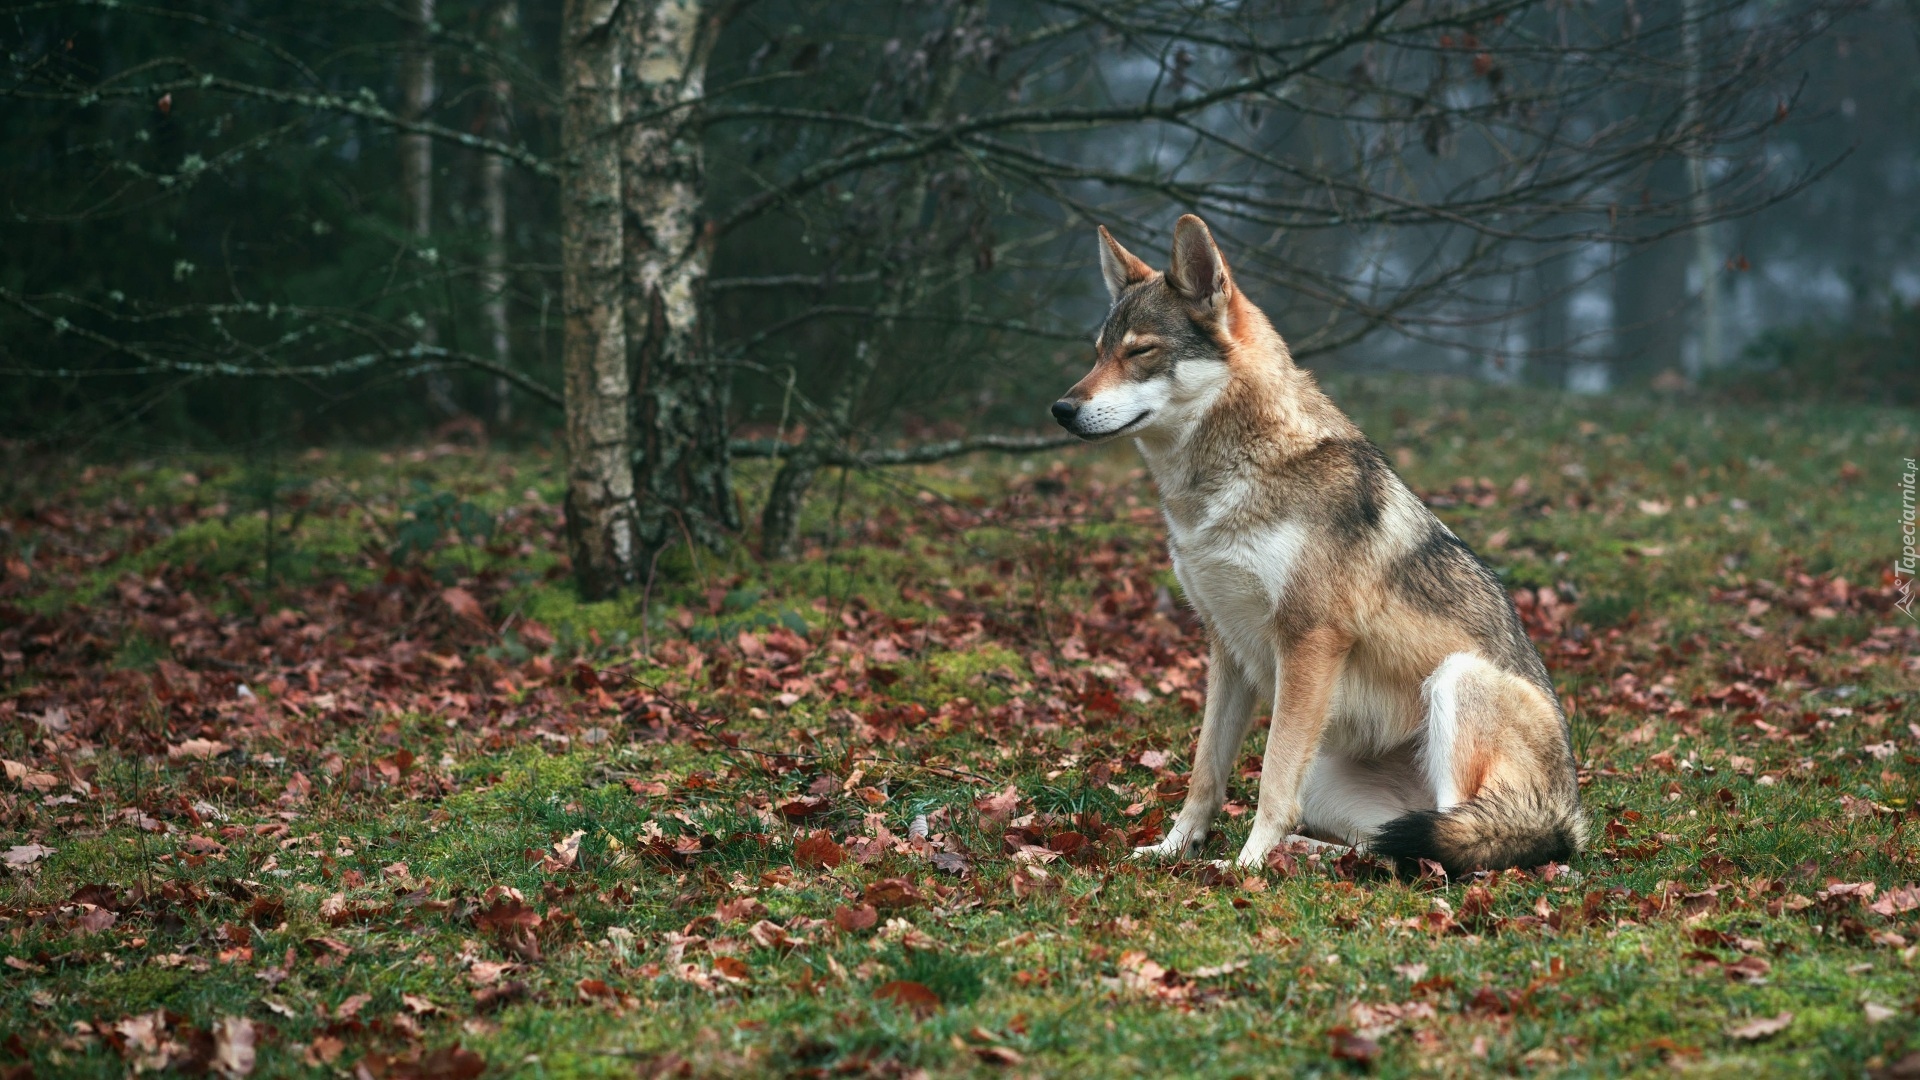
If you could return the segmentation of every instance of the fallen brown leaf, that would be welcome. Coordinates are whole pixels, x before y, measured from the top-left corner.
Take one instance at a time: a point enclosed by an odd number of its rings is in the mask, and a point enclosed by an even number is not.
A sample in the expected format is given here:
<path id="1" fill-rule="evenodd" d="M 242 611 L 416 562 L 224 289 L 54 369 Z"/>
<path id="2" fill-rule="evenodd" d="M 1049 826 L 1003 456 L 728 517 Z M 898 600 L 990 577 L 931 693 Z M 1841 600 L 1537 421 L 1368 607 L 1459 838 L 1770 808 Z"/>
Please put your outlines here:
<path id="1" fill-rule="evenodd" d="M 26 869 L 47 856 L 57 853 L 57 849 L 36 843 L 12 846 L 1 858 L 9 868 Z"/>
<path id="2" fill-rule="evenodd" d="M 211 1063 L 213 1070 L 227 1077 L 244 1077 L 252 1074 L 256 1061 L 256 1033 L 252 1021 L 246 1017 L 226 1016 L 216 1022 L 214 1029 L 214 1051 Z"/>
<path id="3" fill-rule="evenodd" d="M 794 849 L 795 860 L 800 866 L 811 869 L 830 869 L 840 865 L 847 859 L 847 853 L 843 847 L 835 842 L 827 831 L 819 830 L 796 843 Z"/>
<path id="4" fill-rule="evenodd" d="M 200 738 L 193 738 L 168 748 L 168 758 L 174 760 L 207 760 L 230 751 L 232 747 L 226 743 Z"/>
<path id="5" fill-rule="evenodd" d="M 1784 1011 L 1775 1016 L 1752 1019 L 1745 1023 L 1731 1027 L 1727 1031 L 1728 1037 L 1742 1041 L 1758 1041 L 1772 1036 L 1786 1029 L 1794 1019 L 1794 1014 L 1789 1011 Z"/>
<path id="6" fill-rule="evenodd" d="M 938 996 L 928 987 L 917 981 L 896 980 L 885 983 L 876 988 L 873 993 L 874 999 L 889 1001 L 918 1015 L 924 1017 L 938 1010 L 942 1004 Z"/>

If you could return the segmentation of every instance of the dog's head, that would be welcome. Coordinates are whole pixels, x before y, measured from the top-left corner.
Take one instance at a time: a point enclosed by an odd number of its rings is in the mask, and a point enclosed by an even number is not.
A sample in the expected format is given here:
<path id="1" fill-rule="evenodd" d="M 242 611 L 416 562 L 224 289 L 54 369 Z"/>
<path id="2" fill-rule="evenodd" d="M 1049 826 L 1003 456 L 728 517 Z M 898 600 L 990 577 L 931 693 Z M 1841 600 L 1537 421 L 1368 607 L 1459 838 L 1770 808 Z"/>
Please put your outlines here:
<path id="1" fill-rule="evenodd" d="M 1199 419 L 1229 380 L 1234 354 L 1259 331 L 1271 332 L 1262 314 L 1236 288 L 1230 272 L 1206 225 L 1197 216 L 1185 215 L 1175 224 L 1171 268 L 1160 274 L 1122 247 L 1104 227 L 1099 228 L 1101 270 L 1113 302 L 1097 341 L 1094 368 L 1051 407 L 1053 415 L 1067 430 L 1087 441 L 1101 441 L 1122 435 L 1174 435 Z"/>

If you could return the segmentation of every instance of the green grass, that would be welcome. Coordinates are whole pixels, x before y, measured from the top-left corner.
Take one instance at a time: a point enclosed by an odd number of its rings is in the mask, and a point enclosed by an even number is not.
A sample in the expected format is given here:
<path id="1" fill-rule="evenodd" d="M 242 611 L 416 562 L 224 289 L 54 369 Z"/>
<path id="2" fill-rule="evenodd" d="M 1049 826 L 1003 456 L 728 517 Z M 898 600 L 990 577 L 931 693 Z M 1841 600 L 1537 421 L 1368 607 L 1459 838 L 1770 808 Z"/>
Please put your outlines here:
<path id="1" fill-rule="evenodd" d="M 1554 589 L 1571 614 L 1544 651 L 1573 710 L 1593 842 L 1570 876 L 1507 875 L 1476 890 L 1315 864 L 1253 877 L 1124 862 L 1125 833 L 1177 808 L 1202 672 L 1168 686 L 1200 643 L 1152 614 L 1152 588 L 1171 585 L 1148 485 L 1126 447 L 1025 463 L 981 459 L 923 471 L 824 479 L 802 523 L 804 559 L 768 567 L 744 551 L 669 558 L 649 599 L 582 605 L 558 579 L 557 474 L 551 459 L 482 454 L 332 454 L 281 463 L 314 497 L 297 525 L 282 507 L 278 581 L 264 577 L 265 513 L 207 514 L 246 473 L 216 461 L 54 472 L 44 493 L 98 526 L 82 535 L 12 512 L 9 556 L 28 556 L 34 575 L 2 598 L 8 609 L 53 620 L 83 598 L 101 609 L 52 665 L 9 667 L 0 755 L 62 776 L 58 790 L 4 789 L 7 841 L 58 850 L 0 881 L 0 952 L 17 961 L 0 984 L 0 1068 L 25 1061 L 41 1076 L 122 1076 L 130 1065 L 113 1025 L 154 1009 L 201 1033 L 226 1016 L 248 1016 L 261 1034 L 257 1076 L 349 1074 L 362 1058 L 467 1046 L 497 1075 L 1054 1075 L 1559 1075 L 1860 1076 L 1918 1049 L 1920 911 L 1881 917 L 1827 885 L 1872 882 L 1880 894 L 1920 879 L 1915 828 L 1920 676 L 1913 622 L 1864 600 L 1896 553 L 1899 460 L 1920 448 L 1920 417 L 1905 411 L 1551 397 L 1452 383 L 1362 380 L 1333 387 L 1358 421 L 1514 588 Z M 335 586 L 372 595 L 393 570 L 379 551 L 419 481 L 474 501 L 502 522 L 487 546 L 446 541 L 417 562 L 421 603 L 453 583 L 486 596 L 495 634 L 462 629 L 403 604 L 391 620 L 339 625 L 317 639 L 315 679 L 349 678 L 343 656 L 386 656 L 367 626 L 463 661 L 457 675 L 350 676 L 366 714 L 306 720 L 300 664 L 187 640 L 122 599 L 129 582 L 160 575 L 248 635 L 283 608 L 305 613 Z M 1030 872 L 973 800 L 1011 786 L 1043 835 L 1081 834 L 1086 848 Z M 273 724 L 173 704 L 152 689 L 173 664 L 249 682 Z M 539 917 L 538 956 L 481 918 L 496 887 L 516 889 Z M 31 719 L 57 703 L 130 717 L 122 734 L 50 735 Z M 736 643 L 744 632 L 764 649 L 800 633 L 812 650 L 766 680 Z M 76 888 L 113 888 L 125 911 L 99 934 L 81 927 Z M 917 897 L 849 930 L 835 916 L 884 894 L 886 879 L 904 879 Z M 796 843 L 821 829 L 850 849 L 840 866 L 811 866 Z M 167 757 L 162 748 L 202 734 L 236 747 L 210 762 Z M 906 842 L 919 815 L 965 872 L 943 868 Z M 1332 1053 L 1345 1033 L 1366 1028 L 1379 1052 L 1363 1065 Z M 600 670 L 618 708 L 572 686 L 575 658 Z M 938 1005 L 920 1010 L 875 991 L 904 980 L 930 989 Z M 1755 1042 L 1728 1029 L 1786 1011 L 1792 1023 Z M 575 866 L 543 870 L 539 856 L 578 831 Z M 1248 818 L 1230 817 L 1208 854 L 1236 851 Z M 825 808 L 794 823 L 780 809 L 815 789 Z M 51 806 L 73 768 L 95 791 Z M 134 829 L 127 807 L 162 818 L 168 833 Z M 282 801 L 296 771 L 312 785 L 305 801 Z M 1835 574 L 1854 599 L 1824 609 Z M 1171 756 L 1161 775 L 1139 765 L 1149 749 Z M 441 690 L 492 703 L 462 713 Z M 768 476 L 742 470 L 749 506 Z M 219 839 L 224 853 L 194 853 L 193 835 Z M 895 839 L 858 857 L 879 826 Z"/>

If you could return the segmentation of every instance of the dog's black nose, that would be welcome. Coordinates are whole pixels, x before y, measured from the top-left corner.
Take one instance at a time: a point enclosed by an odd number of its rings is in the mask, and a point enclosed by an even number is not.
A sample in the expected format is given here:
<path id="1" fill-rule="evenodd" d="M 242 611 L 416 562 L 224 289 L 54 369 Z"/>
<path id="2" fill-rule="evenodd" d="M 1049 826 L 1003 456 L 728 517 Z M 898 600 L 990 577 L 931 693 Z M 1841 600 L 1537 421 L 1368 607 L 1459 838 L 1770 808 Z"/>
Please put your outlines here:
<path id="1" fill-rule="evenodd" d="M 1056 420 L 1064 425 L 1071 422 L 1077 413 L 1079 405 L 1069 400 L 1063 399 L 1055 402 L 1051 407 L 1051 413 Z"/>

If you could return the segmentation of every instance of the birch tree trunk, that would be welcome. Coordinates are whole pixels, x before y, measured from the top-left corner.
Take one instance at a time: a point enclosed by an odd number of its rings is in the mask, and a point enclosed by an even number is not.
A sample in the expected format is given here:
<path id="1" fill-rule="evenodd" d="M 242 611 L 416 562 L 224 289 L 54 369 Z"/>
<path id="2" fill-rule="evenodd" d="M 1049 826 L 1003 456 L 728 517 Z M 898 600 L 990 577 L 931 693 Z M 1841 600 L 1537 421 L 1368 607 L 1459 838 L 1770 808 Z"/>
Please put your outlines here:
<path id="1" fill-rule="evenodd" d="M 739 526 L 728 475 L 727 382 L 712 363 L 703 313 L 712 246 L 701 211 L 701 130 L 692 105 L 705 89 L 710 36 L 701 0 L 629 0 L 620 20 L 623 71 L 619 105 L 630 120 L 620 139 L 620 170 L 626 205 L 624 241 L 628 357 L 634 373 L 634 487 L 638 547 L 650 573 L 656 553 L 683 538 L 716 547 L 725 532 Z"/>
<path id="2" fill-rule="evenodd" d="M 562 132 L 570 163 L 562 183 L 563 360 L 568 461 L 566 511 L 570 557 L 583 598 L 608 598 L 638 579 L 630 421 L 631 387 L 623 295 L 623 234 L 619 143 L 620 101 L 620 41 L 614 24 L 621 0 L 565 0 L 562 19 L 562 72 L 566 93 Z"/>
<path id="3" fill-rule="evenodd" d="M 620 21 L 623 61 L 621 105 L 628 120 L 621 139 L 620 158 L 625 203 L 624 234 L 625 312 L 628 328 L 627 348 L 633 373 L 633 485 L 636 501 L 637 550 L 646 574 L 658 552 L 683 538 L 712 547 L 739 524 L 728 475 L 727 381 L 712 361 L 702 316 L 711 249 L 702 214 L 703 166 L 696 102 L 703 92 L 705 69 L 714 36 L 701 0 L 627 0 Z"/>

